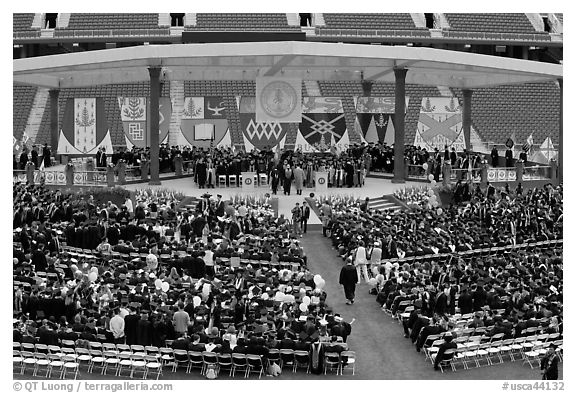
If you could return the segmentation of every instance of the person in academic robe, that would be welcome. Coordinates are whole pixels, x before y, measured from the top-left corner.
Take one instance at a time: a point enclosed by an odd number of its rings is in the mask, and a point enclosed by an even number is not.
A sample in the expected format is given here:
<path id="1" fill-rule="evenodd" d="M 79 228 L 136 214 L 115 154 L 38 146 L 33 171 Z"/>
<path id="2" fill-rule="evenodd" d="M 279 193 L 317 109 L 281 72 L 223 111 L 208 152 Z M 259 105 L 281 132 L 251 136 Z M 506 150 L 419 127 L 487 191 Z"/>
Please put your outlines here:
<path id="1" fill-rule="evenodd" d="M 34 145 L 31 152 L 31 160 L 34 165 L 35 165 L 35 169 L 38 169 L 39 167 L 38 158 L 39 154 L 38 153 L 38 149 L 36 145 Z"/>
<path id="2" fill-rule="evenodd" d="M 196 181 L 197 183 L 199 188 L 204 188 L 206 184 L 207 178 L 207 167 L 206 163 L 204 163 L 203 159 L 200 159 L 196 165 L 195 173 L 196 175 Z"/>
<path id="3" fill-rule="evenodd" d="M 343 286 L 346 299 L 347 299 L 346 303 L 350 305 L 354 303 L 355 293 L 355 287 L 358 282 L 358 277 L 356 269 L 352 263 L 352 259 L 348 259 L 346 264 L 341 270 L 340 274 L 339 283 Z"/>
<path id="4" fill-rule="evenodd" d="M 293 177 L 294 179 L 293 171 L 290 166 L 287 165 L 285 168 L 284 173 L 283 187 L 284 191 L 284 195 L 290 195 L 290 193 Z"/>
<path id="5" fill-rule="evenodd" d="M 215 188 L 216 180 L 216 172 L 215 167 L 211 160 L 208 160 L 207 164 L 206 173 L 206 178 L 207 188 Z"/>
<path id="6" fill-rule="evenodd" d="M 277 194 L 278 186 L 280 181 L 280 177 L 279 172 L 277 168 L 274 168 L 271 173 L 270 175 L 271 187 L 273 195 L 275 195 Z"/>
<path id="7" fill-rule="evenodd" d="M 309 357 L 310 357 L 309 361 L 310 367 L 310 372 L 314 374 L 321 374 L 323 370 L 324 366 L 324 347 L 318 339 L 312 343 L 310 347 Z"/>
<path id="8" fill-rule="evenodd" d="M 297 195 L 302 195 L 302 191 L 304 182 L 304 172 L 299 163 L 294 170 L 293 173 Z"/>
<path id="9" fill-rule="evenodd" d="M 494 168 L 498 167 L 499 159 L 499 154 L 497 149 L 496 146 L 493 146 L 493 148 L 491 152 L 491 163 Z"/>
<path id="10" fill-rule="evenodd" d="M 303 201 L 301 220 L 302 230 L 304 234 L 307 232 L 307 223 L 309 219 L 310 215 L 310 208 L 307 203 L 308 202 Z"/>
<path id="11" fill-rule="evenodd" d="M 50 161 L 51 157 L 51 153 L 50 148 L 46 145 L 48 144 L 44 144 L 42 156 L 42 158 L 44 162 L 44 167 L 48 167 L 51 166 L 51 162 Z"/>
<path id="12" fill-rule="evenodd" d="M 506 167 L 512 167 L 513 165 L 513 151 L 509 148 L 508 148 L 505 153 L 506 165 Z"/>

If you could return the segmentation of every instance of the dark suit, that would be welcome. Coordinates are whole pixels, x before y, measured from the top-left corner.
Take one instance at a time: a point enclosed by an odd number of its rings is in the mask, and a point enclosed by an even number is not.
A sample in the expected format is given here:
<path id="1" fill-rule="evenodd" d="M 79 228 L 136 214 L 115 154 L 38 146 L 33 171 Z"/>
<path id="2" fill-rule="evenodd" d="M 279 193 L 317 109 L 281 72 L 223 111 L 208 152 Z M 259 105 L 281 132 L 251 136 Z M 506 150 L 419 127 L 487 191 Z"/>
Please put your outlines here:
<path id="1" fill-rule="evenodd" d="M 124 317 L 125 323 L 125 330 L 124 328 L 126 339 L 126 344 L 130 345 L 137 344 L 138 330 L 138 323 L 140 316 L 135 314 L 131 314 Z"/>
<path id="2" fill-rule="evenodd" d="M 306 233 L 307 231 L 307 223 L 309 219 L 310 215 L 310 207 L 308 206 L 302 208 L 302 218 L 301 218 L 303 233 Z"/>

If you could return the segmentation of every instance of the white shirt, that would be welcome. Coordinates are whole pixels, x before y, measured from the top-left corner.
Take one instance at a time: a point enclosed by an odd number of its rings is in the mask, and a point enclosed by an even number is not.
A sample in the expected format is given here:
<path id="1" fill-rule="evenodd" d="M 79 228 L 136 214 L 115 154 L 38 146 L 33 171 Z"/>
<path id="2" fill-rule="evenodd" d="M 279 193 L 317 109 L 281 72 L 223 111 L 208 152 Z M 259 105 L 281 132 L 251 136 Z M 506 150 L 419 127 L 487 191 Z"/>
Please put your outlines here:
<path id="1" fill-rule="evenodd" d="M 366 250 L 365 247 L 359 246 L 357 249 L 355 261 L 354 265 L 367 264 Z"/>
<path id="2" fill-rule="evenodd" d="M 124 337 L 124 331 L 125 323 L 123 318 L 118 314 L 116 314 L 110 321 L 110 329 L 114 336 L 114 338 L 120 338 Z"/>
<path id="3" fill-rule="evenodd" d="M 205 255 L 203 258 L 204 261 L 206 266 L 214 266 L 213 253 L 211 250 L 207 250 L 205 251 Z"/>
<path id="4" fill-rule="evenodd" d="M 133 205 L 131 199 L 127 199 L 124 204 L 127 208 L 127 210 L 129 213 L 133 213 L 134 209 L 133 210 Z"/>

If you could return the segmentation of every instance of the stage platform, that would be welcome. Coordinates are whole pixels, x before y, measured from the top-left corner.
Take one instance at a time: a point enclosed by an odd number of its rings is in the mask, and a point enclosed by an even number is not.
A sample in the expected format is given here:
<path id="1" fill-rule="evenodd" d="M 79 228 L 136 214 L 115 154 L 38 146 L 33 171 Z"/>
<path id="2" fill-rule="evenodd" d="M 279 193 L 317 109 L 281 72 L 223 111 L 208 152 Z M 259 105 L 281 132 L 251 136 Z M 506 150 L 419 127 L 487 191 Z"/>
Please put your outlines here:
<path id="1" fill-rule="evenodd" d="M 399 183 L 393 183 L 388 179 L 367 178 L 364 186 L 360 188 L 330 188 L 325 191 L 318 192 L 313 188 L 307 188 L 303 190 L 302 195 L 297 195 L 293 186 L 292 188 L 291 195 L 284 195 L 279 191 L 277 196 L 278 200 L 278 214 L 284 214 L 286 218 L 291 218 L 291 210 L 298 201 L 301 205 L 305 197 L 309 197 L 310 193 L 317 195 L 352 196 L 359 198 L 364 198 L 369 197 L 373 199 L 392 194 L 395 190 L 411 186 L 421 186 L 422 183 L 413 182 Z M 161 185 L 135 184 L 124 185 L 127 190 L 152 189 L 166 189 L 178 191 L 188 196 L 199 197 L 205 192 L 208 192 L 214 196 L 218 194 L 222 195 L 224 200 L 237 195 L 263 195 L 271 192 L 270 188 L 265 186 L 259 187 L 249 193 L 245 192 L 239 187 L 232 187 L 208 189 L 199 189 L 191 177 L 168 180 L 164 180 Z M 314 214 L 312 214 L 308 223 L 310 225 L 320 224 L 320 219 Z"/>

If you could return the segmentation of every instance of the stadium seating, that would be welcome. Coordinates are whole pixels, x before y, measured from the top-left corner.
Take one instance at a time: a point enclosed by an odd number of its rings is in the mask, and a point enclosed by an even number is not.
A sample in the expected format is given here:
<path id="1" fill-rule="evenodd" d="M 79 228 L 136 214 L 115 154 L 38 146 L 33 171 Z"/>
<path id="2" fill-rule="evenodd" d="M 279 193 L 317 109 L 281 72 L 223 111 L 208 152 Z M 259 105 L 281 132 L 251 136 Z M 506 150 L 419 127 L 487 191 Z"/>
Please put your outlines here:
<path id="1" fill-rule="evenodd" d="M 409 13 L 389 13 L 385 14 L 371 13 L 355 13 L 351 14 L 337 13 L 325 13 L 323 14 L 327 29 L 328 28 L 351 29 L 351 28 L 358 29 L 389 30 L 411 30 L 418 29 L 415 25 Z"/>
<path id="2" fill-rule="evenodd" d="M 94 30 L 117 29 L 158 29 L 158 14 L 132 13 L 74 13 L 70 15 L 70 20 L 67 29 L 74 30 Z"/>
<path id="3" fill-rule="evenodd" d="M 532 25 L 525 14 L 521 13 L 446 13 L 445 15 L 450 25 L 450 29 L 456 31 L 479 32 L 509 33 L 526 34 L 534 34 L 538 33 Z"/>
<path id="4" fill-rule="evenodd" d="M 553 82 L 505 86 L 474 90 L 472 98 L 472 122 L 474 128 L 485 142 L 491 142 L 503 145 L 511 134 L 515 133 L 517 143 L 523 144 L 532 132 L 535 145 L 540 145 L 549 134 L 554 144 L 559 142 L 559 110 L 560 102 L 559 87 Z M 454 89 L 454 93 L 461 98 L 461 91 Z"/>
<path id="5" fill-rule="evenodd" d="M 35 13 L 14 13 L 13 16 L 13 30 L 14 32 L 19 31 L 23 31 L 30 30 L 34 17 Z"/>
<path id="6" fill-rule="evenodd" d="M 197 26 L 186 26 L 187 29 L 205 30 L 236 31 L 294 31 L 299 29 L 299 26 L 289 26 L 287 22 L 286 14 L 282 13 L 271 13 L 267 14 L 263 13 L 197 13 Z"/>
<path id="7" fill-rule="evenodd" d="M 18 140 L 20 140 L 25 129 L 37 89 L 36 87 L 13 84 L 13 136 Z"/>

